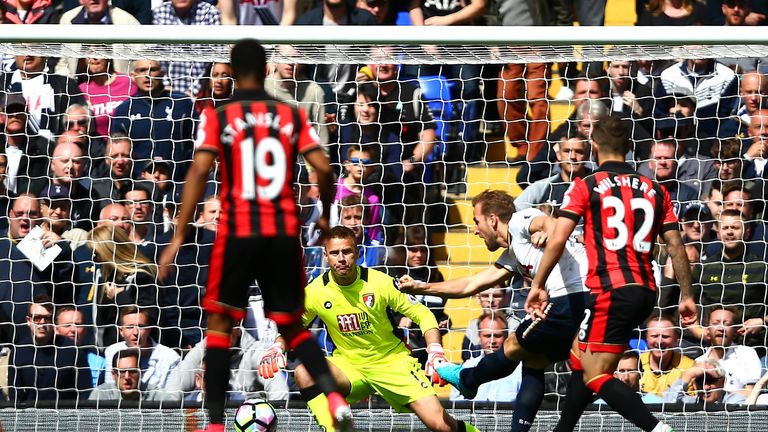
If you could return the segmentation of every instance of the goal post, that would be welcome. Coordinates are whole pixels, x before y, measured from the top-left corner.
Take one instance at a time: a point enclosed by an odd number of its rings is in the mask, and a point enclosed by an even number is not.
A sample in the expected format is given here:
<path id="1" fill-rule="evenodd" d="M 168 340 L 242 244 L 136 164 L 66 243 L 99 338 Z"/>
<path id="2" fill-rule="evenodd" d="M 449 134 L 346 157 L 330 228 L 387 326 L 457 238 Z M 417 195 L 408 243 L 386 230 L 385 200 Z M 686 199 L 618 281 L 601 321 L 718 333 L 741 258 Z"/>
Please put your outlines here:
<path id="1" fill-rule="evenodd" d="M 616 60 L 676 61 L 686 59 L 768 58 L 768 34 L 750 27 L 704 27 L 386 27 L 306 26 L 278 27 L 224 26 L 153 26 L 1 25 L 0 55 L 63 58 L 104 58 L 118 60 L 156 60 L 164 62 L 228 62 L 230 45 L 244 38 L 254 38 L 266 45 L 269 62 L 308 65 L 345 65 L 357 70 L 360 65 L 393 64 L 401 66 L 402 75 L 395 79 L 400 87 L 406 81 L 420 88 L 423 99 L 437 123 L 435 140 L 438 148 L 429 162 L 436 169 L 433 178 L 422 177 L 422 182 L 437 191 L 436 198 L 423 198 L 421 203 L 405 203 L 433 216 L 412 225 L 426 225 L 432 267 L 439 269 L 446 279 L 473 275 L 495 262 L 497 253 L 490 253 L 480 239 L 473 235 L 472 197 L 486 189 L 503 189 L 515 195 L 520 194 L 520 171 L 541 163 L 551 169 L 557 165 L 556 159 L 510 161 L 510 142 L 505 142 L 503 113 L 490 114 L 506 101 L 497 96 L 500 66 L 509 64 L 598 63 Z M 710 412 L 708 406 L 655 405 L 653 410 L 668 419 L 678 431 L 715 430 L 742 430 L 762 423 L 768 415 L 758 409 Z M 471 353 L 466 348 L 465 332 L 482 311 L 477 299 L 450 300 L 443 306 L 453 324 L 444 337 L 449 360 L 456 362 L 478 353 L 477 340 Z M 445 403 L 463 419 L 480 421 L 483 430 L 508 430 L 513 405 Z M 72 430 L 60 425 L 78 425 L 88 420 L 73 410 L 0 410 L 0 423 L 21 426 L 28 422 L 55 423 L 50 417 L 61 415 L 69 420 L 57 423 L 53 430 Z M 415 418 L 394 414 L 372 401 L 354 414 L 373 430 L 421 430 Z M 385 216 L 380 224 L 388 237 L 390 227 L 396 235 L 380 241 L 388 259 L 380 267 L 396 275 L 409 253 L 403 232 L 408 224 L 402 221 L 389 222 Z M 443 67 L 455 65 L 480 66 L 478 101 L 481 107 L 475 118 L 466 118 L 470 100 L 464 100 L 462 90 L 472 78 L 443 76 Z M 548 371 L 547 408 L 540 416 L 539 431 L 554 425 L 563 396 L 561 384 L 568 368 Z M 545 96 L 547 130 L 552 131 L 573 113 L 573 101 L 555 101 L 550 87 L 560 85 L 546 75 Z M 335 119 L 318 118 L 314 125 L 320 128 L 342 128 L 342 111 L 352 118 L 354 100 L 344 99 L 341 93 L 325 92 L 325 114 L 338 113 Z M 581 428 L 622 429 L 626 426 L 617 414 L 592 406 Z M 476 141 L 487 149 L 479 160 L 470 160 L 466 130 L 469 120 L 481 123 Z M 524 282 L 516 279 L 512 290 L 516 296 L 505 312 L 523 318 Z M 281 407 L 280 415 L 291 417 L 303 431 L 310 427 L 311 420 L 307 413 Z M 323 266 L 318 249 L 308 242 L 306 252 L 319 265 L 308 270 L 315 275 Z M 514 101 L 523 103 L 523 128 L 528 130 L 533 122 L 524 118 L 531 99 L 524 94 Z M 106 427 L 112 411 L 97 407 L 92 412 Z M 148 428 L 162 430 L 163 415 L 147 416 Z M 128 423 L 143 416 L 142 412 L 125 409 L 121 419 Z M 436 66 L 439 72 L 421 81 L 421 66 Z M 319 82 L 316 76 L 295 81 L 317 81 L 324 89 L 332 87 L 333 82 Z M 174 411 L 175 422 L 185 422 L 181 409 Z M 308 175 L 302 170 L 301 186 L 310 187 Z M 339 158 L 335 167 L 343 173 L 345 160 Z M 406 66 L 417 73 L 405 77 Z M 375 185 L 383 189 L 390 185 L 380 181 Z M 291 402 L 299 399 L 298 393 L 291 393 Z M 448 390 L 440 390 L 440 395 L 448 399 Z M 291 46 L 291 50 L 275 49 L 280 46 Z"/>

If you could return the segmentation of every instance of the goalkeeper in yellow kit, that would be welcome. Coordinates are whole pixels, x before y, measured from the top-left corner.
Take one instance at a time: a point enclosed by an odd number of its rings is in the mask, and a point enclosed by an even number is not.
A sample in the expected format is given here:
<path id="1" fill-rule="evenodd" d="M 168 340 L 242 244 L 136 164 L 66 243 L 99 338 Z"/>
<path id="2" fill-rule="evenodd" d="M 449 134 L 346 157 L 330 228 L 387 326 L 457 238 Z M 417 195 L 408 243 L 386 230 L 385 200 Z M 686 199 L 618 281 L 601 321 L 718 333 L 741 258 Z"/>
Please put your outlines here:
<path id="1" fill-rule="evenodd" d="M 332 374 L 341 392 L 349 402 L 356 402 L 376 392 L 399 412 L 414 412 L 430 430 L 450 432 L 457 431 L 478 431 L 473 425 L 454 419 L 443 409 L 428 375 L 437 382 L 440 378 L 435 372 L 435 367 L 446 361 L 441 343 L 441 336 L 434 315 L 414 298 L 402 293 L 396 288 L 394 279 L 382 272 L 357 266 L 358 252 L 354 232 L 346 227 L 338 226 L 331 229 L 325 242 L 325 253 L 330 269 L 309 284 L 305 292 L 305 311 L 302 317 L 305 327 L 318 317 L 323 321 L 336 348 L 333 355 L 328 358 Z M 391 312 L 399 312 L 416 322 L 423 331 L 427 343 L 428 359 L 425 373 L 402 340 L 398 338 L 390 318 Z M 306 369 L 300 365 L 295 372 L 295 380 L 320 426 L 332 432 L 332 419 L 328 411 L 325 396 L 315 385 Z M 286 363 L 279 343 L 269 349 L 260 362 L 259 373 L 266 379 Z"/>

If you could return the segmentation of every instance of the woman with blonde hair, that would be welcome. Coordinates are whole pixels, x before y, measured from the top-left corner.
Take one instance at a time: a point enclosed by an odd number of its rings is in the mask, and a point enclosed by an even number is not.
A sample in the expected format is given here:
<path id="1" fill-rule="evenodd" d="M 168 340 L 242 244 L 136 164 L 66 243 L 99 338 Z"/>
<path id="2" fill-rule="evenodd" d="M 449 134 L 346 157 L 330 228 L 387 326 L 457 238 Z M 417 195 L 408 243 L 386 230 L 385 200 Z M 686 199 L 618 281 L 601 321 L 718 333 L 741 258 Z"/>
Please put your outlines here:
<path id="1" fill-rule="evenodd" d="M 93 252 L 94 260 L 100 267 L 94 286 L 95 290 L 93 300 L 96 306 L 96 324 L 100 331 L 102 346 L 106 346 L 117 341 L 116 327 L 119 307 L 126 305 L 135 305 L 150 312 L 151 322 L 156 322 L 159 303 L 158 291 L 156 283 L 157 273 L 157 266 L 145 257 L 124 231 L 110 224 L 96 227 L 89 233 L 88 246 Z"/>

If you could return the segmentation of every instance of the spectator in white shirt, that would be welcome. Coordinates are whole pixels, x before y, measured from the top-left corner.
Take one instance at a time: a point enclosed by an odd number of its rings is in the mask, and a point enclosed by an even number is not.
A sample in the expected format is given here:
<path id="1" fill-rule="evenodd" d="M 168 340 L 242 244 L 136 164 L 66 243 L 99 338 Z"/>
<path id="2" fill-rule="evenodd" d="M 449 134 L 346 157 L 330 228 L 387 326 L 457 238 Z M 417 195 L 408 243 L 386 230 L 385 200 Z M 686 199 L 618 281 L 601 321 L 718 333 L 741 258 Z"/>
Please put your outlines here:
<path id="1" fill-rule="evenodd" d="M 471 358 L 464 363 L 465 368 L 476 366 L 484 355 L 490 354 L 501 349 L 508 334 L 507 321 L 504 316 L 497 314 L 484 314 L 479 319 L 478 337 L 483 351 L 482 356 Z M 514 372 L 506 377 L 483 384 L 478 389 L 477 395 L 471 400 L 478 401 L 494 401 L 515 402 L 521 385 L 522 377 L 522 366 L 518 365 Z M 451 390 L 450 400 L 465 400 L 455 388 Z"/>
<path id="2" fill-rule="evenodd" d="M 758 355 L 754 348 L 743 345 L 733 345 L 734 340 L 737 336 L 737 328 L 740 324 L 738 317 L 742 315 L 729 307 L 719 307 L 712 310 L 709 315 L 708 326 L 705 330 L 705 335 L 709 340 L 711 346 L 706 350 L 704 354 L 695 360 L 702 363 L 708 359 L 718 360 L 725 376 L 724 390 L 748 396 L 755 384 L 761 378 L 761 363 Z"/>

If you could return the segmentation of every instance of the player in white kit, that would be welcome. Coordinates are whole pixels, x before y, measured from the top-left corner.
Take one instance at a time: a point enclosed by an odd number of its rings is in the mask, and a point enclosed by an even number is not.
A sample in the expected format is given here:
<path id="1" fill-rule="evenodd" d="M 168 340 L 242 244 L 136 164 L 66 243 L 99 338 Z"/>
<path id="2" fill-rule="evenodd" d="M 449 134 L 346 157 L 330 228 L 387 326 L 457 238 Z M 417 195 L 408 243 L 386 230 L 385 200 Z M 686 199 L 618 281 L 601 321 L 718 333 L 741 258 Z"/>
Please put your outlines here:
<path id="1" fill-rule="evenodd" d="M 523 379 L 513 418 L 512 432 L 528 432 L 544 395 L 544 369 L 548 364 L 568 359 L 573 339 L 583 317 L 588 293 L 584 287 L 587 265 L 586 253 L 581 243 L 571 240 L 546 284 L 550 300 L 545 319 L 534 319 L 528 316 L 506 340 L 503 349 L 484 357 L 473 369 L 451 364 L 437 369 L 440 376 L 453 385 L 468 399 L 472 399 L 480 385 L 506 376 L 513 372 L 519 362 L 523 362 Z M 504 192 L 487 190 L 473 198 L 475 234 L 483 238 L 488 250 L 506 249 L 495 264 L 473 276 L 436 283 L 424 283 L 405 276 L 400 279 L 400 290 L 413 294 L 425 294 L 453 298 L 467 297 L 506 281 L 514 272 L 530 279 L 535 275 L 543 255 L 542 240 L 554 226 L 555 220 L 534 208 L 515 212 L 513 198 Z"/>

